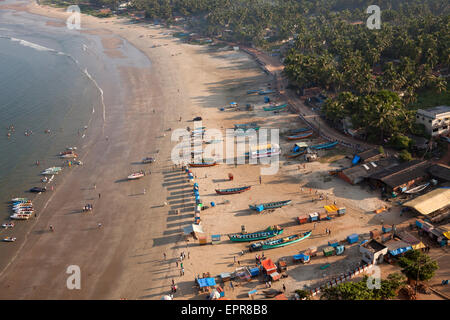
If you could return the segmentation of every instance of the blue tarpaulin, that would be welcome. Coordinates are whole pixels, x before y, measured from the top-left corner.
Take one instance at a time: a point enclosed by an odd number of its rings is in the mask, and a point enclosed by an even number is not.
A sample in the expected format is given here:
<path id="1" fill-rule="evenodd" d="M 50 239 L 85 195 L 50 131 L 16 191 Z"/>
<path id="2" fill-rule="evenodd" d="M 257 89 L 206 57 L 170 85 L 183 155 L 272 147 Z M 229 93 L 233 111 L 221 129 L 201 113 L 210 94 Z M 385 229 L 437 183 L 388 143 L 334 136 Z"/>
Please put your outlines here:
<path id="1" fill-rule="evenodd" d="M 264 205 L 260 205 L 256 206 L 257 213 L 258 212 L 262 212 L 264 209 Z"/>
<path id="2" fill-rule="evenodd" d="M 296 152 L 300 150 L 300 147 L 296 145 L 293 150 L 293 152 Z"/>
<path id="3" fill-rule="evenodd" d="M 198 283 L 200 287 L 201 288 L 205 287 L 214 286 L 216 285 L 215 279 L 213 278 L 201 278 L 203 279 L 198 279 Z"/>
<path id="4" fill-rule="evenodd" d="M 357 242 L 359 238 L 358 234 L 352 234 L 347 237 L 347 242 L 351 244 Z"/>
<path id="5" fill-rule="evenodd" d="M 410 246 L 406 247 L 404 247 L 389 251 L 389 253 L 393 256 L 395 256 L 403 253 L 407 251 L 412 250 L 412 247 Z"/>
<path id="6" fill-rule="evenodd" d="M 260 268 L 255 267 L 253 268 L 251 268 L 250 271 L 251 276 L 255 276 L 259 275 L 260 270 L 258 269 Z"/>
<path id="7" fill-rule="evenodd" d="M 360 156 L 356 155 L 355 155 L 352 161 L 352 165 L 356 165 L 360 160 L 361 159 Z"/>

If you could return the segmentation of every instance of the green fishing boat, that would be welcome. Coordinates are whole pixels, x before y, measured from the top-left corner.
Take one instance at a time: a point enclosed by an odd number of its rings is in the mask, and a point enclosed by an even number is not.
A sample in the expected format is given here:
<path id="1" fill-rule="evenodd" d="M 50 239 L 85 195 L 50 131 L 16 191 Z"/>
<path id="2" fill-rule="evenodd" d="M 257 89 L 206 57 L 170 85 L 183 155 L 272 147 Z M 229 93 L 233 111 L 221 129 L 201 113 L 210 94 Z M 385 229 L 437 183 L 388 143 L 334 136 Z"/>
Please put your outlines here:
<path id="1" fill-rule="evenodd" d="M 266 111 L 274 111 L 283 109 L 287 107 L 287 104 L 283 104 L 281 105 L 270 107 L 263 107 L 263 110 Z"/>
<path id="2" fill-rule="evenodd" d="M 312 234 L 312 230 L 307 232 L 294 235 L 286 237 L 273 240 L 269 240 L 256 243 L 250 245 L 250 251 L 254 251 L 272 249 L 281 247 L 302 241 L 302 240 L 306 239 Z"/>
<path id="3" fill-rule="evenodd" d="M 228 235 L 229 239 L 234 242 L 246 242 L 253 241 L 262 240 L 273 237 L 279 235 L 283 233 L 283 229 L 282 229 L 278 226 L 274 227 L 269 227 L 265 230 L 252 233 L 245 234 L 241 233 L 231 234 Z"/>

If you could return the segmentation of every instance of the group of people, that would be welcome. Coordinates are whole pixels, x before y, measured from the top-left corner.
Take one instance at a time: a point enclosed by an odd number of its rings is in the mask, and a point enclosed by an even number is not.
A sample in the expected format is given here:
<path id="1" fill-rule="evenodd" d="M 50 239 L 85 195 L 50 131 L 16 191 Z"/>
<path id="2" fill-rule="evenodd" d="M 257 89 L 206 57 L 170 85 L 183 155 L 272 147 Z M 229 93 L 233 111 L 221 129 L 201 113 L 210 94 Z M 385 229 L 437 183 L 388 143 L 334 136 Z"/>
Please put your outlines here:
<path id="1" fill-rule="evenodd" d="M 93 205 L 91 204 L 86 204 L 83 209 L 84 212 L 88 211 L 92 211 L 93 209 Z"/>

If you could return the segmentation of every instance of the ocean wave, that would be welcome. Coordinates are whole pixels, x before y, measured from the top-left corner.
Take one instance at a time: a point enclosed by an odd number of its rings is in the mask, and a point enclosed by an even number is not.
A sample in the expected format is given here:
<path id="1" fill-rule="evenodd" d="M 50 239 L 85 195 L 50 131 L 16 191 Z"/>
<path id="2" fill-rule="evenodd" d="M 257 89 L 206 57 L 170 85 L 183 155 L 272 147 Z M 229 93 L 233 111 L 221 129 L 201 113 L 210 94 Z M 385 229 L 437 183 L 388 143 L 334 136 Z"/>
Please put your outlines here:
<path id="1" fill-rule="evenodd" d="M 103 121 L 106 122 L 106 106 L 104 102 L 104 93 L 102 89 L 98 84 L 95 79 L 91 76 L 86 68 L 83 69 L 81 65 L 78 60 L 71 55 L 66 53 L 31 42 L 25 40 L 7 36 L 0 35 L 0 38 L 6 39 L 15 42 L 19 43 L 21 45 L 40 51 L 50 52 L 55 54 L 64 56 L 68 58 L 74 62 L 79 69 L 94 85 L 98 91 L 99 91 L 103 110 Z M 85 51 L 85 46 L 83 43 L 83 48 Z M 95 109 L 93 109 L 92 113 L 95 113 Z"/>

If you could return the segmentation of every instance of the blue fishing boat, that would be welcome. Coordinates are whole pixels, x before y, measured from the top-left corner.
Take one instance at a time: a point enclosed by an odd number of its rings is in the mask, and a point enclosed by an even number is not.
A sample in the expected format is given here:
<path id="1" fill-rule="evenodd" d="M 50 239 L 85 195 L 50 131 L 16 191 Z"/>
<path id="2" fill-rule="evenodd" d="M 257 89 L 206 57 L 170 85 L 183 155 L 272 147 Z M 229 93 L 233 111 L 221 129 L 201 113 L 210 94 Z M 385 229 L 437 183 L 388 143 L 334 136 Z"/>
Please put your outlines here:
<path id="1" fill-rule="evenodd" d="M 311 129 L 307 127 L 308 128 L 302 128 L 290 130 L 288 134 L 290 135 L 294 135 L 298 133 L 307 132 L 305 131 L 310 131 Z"/>
<path id="2" fill-rule="evenodd" d="M 301 241 L 308 238 L 312 233 L 312 231 L 308 231 L 308 232 L 297 234 L 290 236 L 273 240 L 269 240 L 252 244 L 250 246 L 250 251 L 264 250 L 276 248 L 281 247 Z"/>
<path id="3" fill-rule="evenodd" d="M 247 191 L 251 189 L 251 186 L 246 186 L 244 187 L 237 188 L 221 189 L 217 189 L 215 190 L 217 194 L 224 195 L 241 193 Z"/>
<path id="4" fill-rule="evenodd" d="M 307 138 L 312 136 L 313 134 L 313 133 L 311 130 L 310 132 L 306 132 L 298 135 L 289 136 L 285 137 L 289 140 L 298 140 Z"/>
<path id="5" fill-rule="evenodd" d="M 258 94 L 261 95 L 274 93 L 274 91 L 272 90 L 267 90 L 265 91 L 259 91 Z"/>
<path id="6" fill-rule="evenodd" d="M 267 210 L 279 208 L 290 204 L 291 202 L 291 200 L 286 200 L 284 201 L 273 202 L 257 205 L 249 205 L 249 208 L 258 212 L 263 212 L 261 211 Z"/>
<path id="7" fill-rule="evenodd" d="M 324 149 L 329 149 L 335 147 L 338 143 L 338 141 L 333 141 L 335 142 L 330 142 L 313 146 L 310 147 L 310 148 L 315 150 Z"/>

